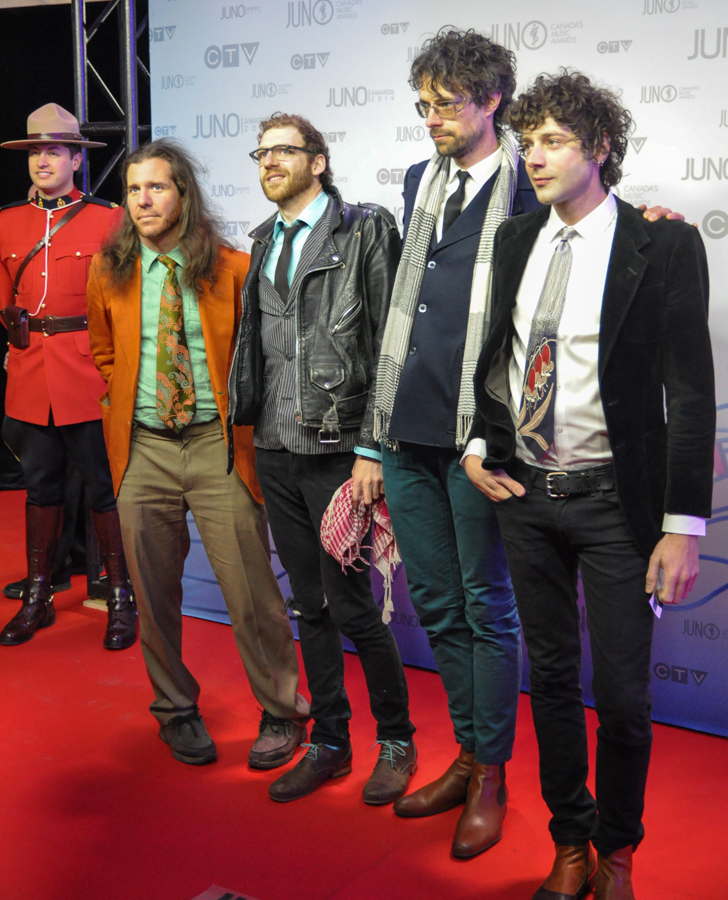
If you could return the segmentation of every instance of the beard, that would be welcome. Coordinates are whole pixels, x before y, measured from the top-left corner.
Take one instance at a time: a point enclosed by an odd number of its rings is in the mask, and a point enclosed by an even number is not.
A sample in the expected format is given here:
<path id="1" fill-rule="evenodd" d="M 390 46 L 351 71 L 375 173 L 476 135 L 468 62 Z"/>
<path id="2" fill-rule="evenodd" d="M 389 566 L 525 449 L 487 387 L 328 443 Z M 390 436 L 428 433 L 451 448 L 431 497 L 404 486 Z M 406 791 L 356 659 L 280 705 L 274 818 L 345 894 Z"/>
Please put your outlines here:
<path id="1" fill-rule="evenodd" d="M 180 221 L 182 209 L 181 201 L 169 214 L 160 218 L 156 218 L 143 223 L 134 223 L 137 230 L 142 236 L 153 240 L 162 237 L 172 230 Z"/>
<path id="2" fill-rule="evenodd" d="M 314 183 L 315 177 L 310 167 L 290 174 L 283 167 L 279 169 L 267 170 L 260 181 L 266 198 L 275 203 L 279 203 L 292 198 L 306 190 Z M 274 172 L 288 175 L 284 180 L 271 185 L 266 182 L 265 178 Z"/>
<path id="3" fill-rule="evenodd" d="M 479 128 L 475 127 L 464 133 L 453 135 L 448 134 L 445 129 L 433 129 L 430 136 L 437 135 L 447 135 L 446 140 L 435 143 L 436 149 L 440 156 L 454 158 L 456 159 L 464 156 L 478 145 L 482 139 L 485 132 L 485 126 Z"/>

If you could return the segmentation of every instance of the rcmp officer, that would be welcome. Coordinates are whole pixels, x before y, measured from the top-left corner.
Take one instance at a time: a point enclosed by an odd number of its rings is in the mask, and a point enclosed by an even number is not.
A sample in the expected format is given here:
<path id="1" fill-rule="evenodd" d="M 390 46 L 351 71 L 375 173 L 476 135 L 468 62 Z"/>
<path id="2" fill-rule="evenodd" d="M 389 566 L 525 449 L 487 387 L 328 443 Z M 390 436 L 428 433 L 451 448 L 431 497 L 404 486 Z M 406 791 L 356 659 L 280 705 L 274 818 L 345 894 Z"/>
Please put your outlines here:
<path id="1" fill-rule="evenodd" d="M 37 630 L 55 622 L 51 578 L 62 522 L 66 464 L 68 460 L 81 471 L 108 580 L 108 624 L 103 644 L 107 649 L 125 649 L 136 640 L 136 608 L 128 586 L 115 499 L 102 431 L 100 397 L 107 389 L 91 358 L 86 315 L 86 283 L 91 260 L 110 230 L 117 226 L 121 213 L 114 204 L 79 193 L 72 178 L 82 161 L 81 149 L 106 146 L 82 138 L 77 119 L 57 104 L 48 103 L 28 116 L 28 138 L 2 143 L 2 148 L 28 150 L 30 176 L 37 189 L 36 196 L 0 209 L 0 317 L 8 331 L 9 347 L 3 438 L 22 465 L 27 489 L 26 522 L 28 585 L 20 611 L 0 632 L 0 645 L 16 645 L 29 641 Z"/>

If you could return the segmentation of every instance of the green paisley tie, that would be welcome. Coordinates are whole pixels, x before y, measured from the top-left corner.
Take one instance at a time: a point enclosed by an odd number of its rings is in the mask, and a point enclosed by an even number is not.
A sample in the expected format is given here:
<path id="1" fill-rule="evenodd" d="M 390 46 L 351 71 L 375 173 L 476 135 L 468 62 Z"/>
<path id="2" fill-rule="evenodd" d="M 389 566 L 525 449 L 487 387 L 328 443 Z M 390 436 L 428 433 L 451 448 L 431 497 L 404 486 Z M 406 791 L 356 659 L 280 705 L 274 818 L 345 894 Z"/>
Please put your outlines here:
<path id="1" fill-rule="evenodd" d="M 159 255 L 158 260 L 168 269 L 162 289 L 158 333 L 156 391 L 156 411 L 163 424 L 177 433 L 192 421 L 195 413 L 196 405 L 192 368 L 185 334 L 182 296 L 175 270 L 176 262 L 171 257 Z"/>

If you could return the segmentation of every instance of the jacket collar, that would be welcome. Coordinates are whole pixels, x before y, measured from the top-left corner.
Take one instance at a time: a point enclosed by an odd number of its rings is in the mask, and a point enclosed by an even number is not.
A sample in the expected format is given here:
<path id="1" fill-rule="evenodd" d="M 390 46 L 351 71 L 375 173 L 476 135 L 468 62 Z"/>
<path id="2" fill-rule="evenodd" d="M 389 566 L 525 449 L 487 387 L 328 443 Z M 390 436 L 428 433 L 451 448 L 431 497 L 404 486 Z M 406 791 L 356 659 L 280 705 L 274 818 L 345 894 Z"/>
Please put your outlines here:
<path id="1" fill-rule="evenodd" d="M 253 231 L 249 232 L 249 236 L 255 241 L 257 241 L 267 246 L 271 239 L 273 232 L 277 215 L 278 212 L 274 213 Z M 334 199 L 334 208 L 331 220 L 331 232 L 333 232 L 340 224 L 344 204 L 340 194 L 336 188 L 332 185 L 324 188 L 325 192 Z"/>

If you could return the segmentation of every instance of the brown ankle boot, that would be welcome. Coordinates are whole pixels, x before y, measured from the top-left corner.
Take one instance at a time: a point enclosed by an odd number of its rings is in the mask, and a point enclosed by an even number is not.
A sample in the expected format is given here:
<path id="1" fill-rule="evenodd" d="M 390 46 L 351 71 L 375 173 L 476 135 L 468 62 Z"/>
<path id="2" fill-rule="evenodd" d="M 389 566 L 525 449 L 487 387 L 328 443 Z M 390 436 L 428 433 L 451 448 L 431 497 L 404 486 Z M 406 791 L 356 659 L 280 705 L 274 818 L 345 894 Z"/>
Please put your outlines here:
<path id="1" fill-rule="evenodd" d="M 459 755 L 442 776 L 412 793 L 397 800 L 394 805 L 394 812 L 401 817 L 423 817 L 438 814 L 451 809 L 465 801 L 474 758 L 474 754 L 461 749 Z"/>
<path id="2" fill-rule="evenodd" d="M 578 846 L 564 845 L 555 845 L 556 855 L 551 872 L 544 883 L 533 896 L 532 900 L 583 900 L 592 888 L 596 863 L 595 855 L 590 843 Z"/>
<path id="3" fill-rule="evenodd" d="M 0 644 L 8 646 L 18 645 L 31 640 L 37 629 L 51 626 L 55 621 L 55 612 L 52 601 L 51 577 L 60 535 L 63 506 L 50 506 L 42 507 L 26 503 L 26 545 L 28 569 L 28 588 L 23 597 L 23 605 L 19 611 L 0 633 Z"/>
<path id="4" fill-rule="evenodd" d="M 597 854 L 597 863 L 594 900 L 634 900 L 631 876 L 632 868 L 632 845 L 613 852 L 607 858 Z"/>
<path id="5" fill-rule="evenodd" d="M 137 634 L 137 615 L 136 606 L 127 576 L 119 523 L 118 513 L 115 509 L 107 512 L 92 511 L 94 527 L 107 576 L 108 597 L 107 595 L 108 620 L 103 646 L 107 649 L 118 650 L 127 648 L 135 642 Z"/>
<path id="6" fill-rule="evenodd" d="M 457 858 L 468 859 L 484 851 L 502 838 L 503 821 L 506 814 L 507 789 L 505 782 L 505 765 L 487 765 L 474 763 L 469 785 L 465 807 L 457 825 L 452 847 L 452 855 Z"/>

